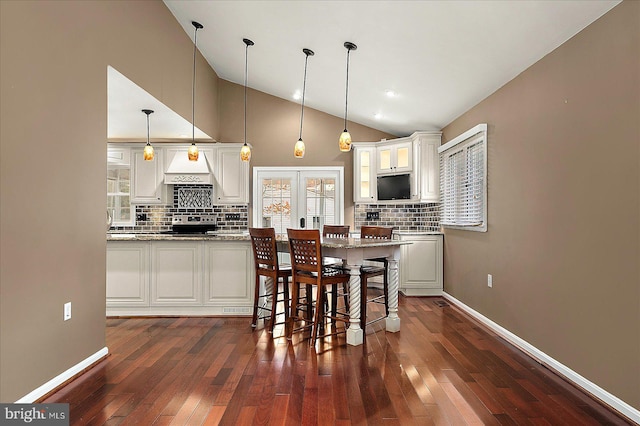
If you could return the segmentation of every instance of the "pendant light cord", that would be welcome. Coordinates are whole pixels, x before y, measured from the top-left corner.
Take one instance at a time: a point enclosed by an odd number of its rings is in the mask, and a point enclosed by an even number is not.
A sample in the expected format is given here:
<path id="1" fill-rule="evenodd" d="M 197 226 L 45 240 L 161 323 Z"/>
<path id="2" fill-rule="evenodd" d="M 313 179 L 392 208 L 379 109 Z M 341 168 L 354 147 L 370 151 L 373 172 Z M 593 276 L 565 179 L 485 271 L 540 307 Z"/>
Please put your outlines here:
<path id="1" fill-rule="evenodd" d="M 149 113 L 145 113 L 147 117 L 147 145 L 150 145 L 150 135 L 149 118 Z"/>
<path id="2" fill-rule="evenodd" d="M 349 76 L 349 61 L 350 53 L 351 49 L 347 48 L 347 58 L 346 75 L 345 106 L 345 111 L 344 126 L 345 132 L 347 129 L 347 120 L 348 102 L 348 98 Z"/>
<path id="3" fill-rule="evenodd" d="M 195 26 L 194 37 L 194 44 L 193 65 L 192 88 L 192 143 L 195 144 L 195 90 L 196 68 L 196 63 L 197 41 L 197 34 L 198 26 Z"/>
<path id="4" fill-rule="evenodd" d="M 303 90 L 302 97 L 301 110 L 300 131 L 299 139 L 301 140 L 302 138 L 303 120 L 304 110 L 304 106 L 306 87 L 306 86 L 307 65 L 309 54 L 305 53 L 306 54 L 305 61 L 304 75 L 303 82 Z"/>
<path id="5" fill-rule="evenodd" d="M 249 45 L 250 44 L 246 43 L 245 54 L 245 70 L 244 93 L 244 143 L 246 146 L 247 136 L 247 129 L 246 125 L 247 121 L 247 87 L 248 65 L 248 49 Z"/>

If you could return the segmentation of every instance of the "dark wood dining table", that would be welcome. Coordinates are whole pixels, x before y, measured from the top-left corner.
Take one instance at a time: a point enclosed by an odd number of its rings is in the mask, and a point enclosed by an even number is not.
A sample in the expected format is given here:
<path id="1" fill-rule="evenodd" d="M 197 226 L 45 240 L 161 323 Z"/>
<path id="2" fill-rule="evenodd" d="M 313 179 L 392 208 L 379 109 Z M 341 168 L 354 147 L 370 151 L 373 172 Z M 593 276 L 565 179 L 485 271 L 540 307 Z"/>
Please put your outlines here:
<path id="1" fill-rule="evenodd" d="M 399 273 L 398 269 L 401 245 L 412 244 L 408 241 L 367 239 L 355 238 L 323 238 L 321 244 L 323 257 L 328 257 L 342 259 L 344 266 L 350 270 L 349 295 L 349 314 L 350 320 L 346 335 L 348 345 L 361 345 L 364 340 L 364 330 L 360 327 L 361 291 L 360 269 L 366 259 L 383 258 L 388 259 L 388 280 L 389 314 L 385 321 L 385 329 L 389 332 L 399 332 L 401 323 L 398 313 Z M 284 237 L 278 244 L 278 251 L 289 253 L 288 242 Z"/>

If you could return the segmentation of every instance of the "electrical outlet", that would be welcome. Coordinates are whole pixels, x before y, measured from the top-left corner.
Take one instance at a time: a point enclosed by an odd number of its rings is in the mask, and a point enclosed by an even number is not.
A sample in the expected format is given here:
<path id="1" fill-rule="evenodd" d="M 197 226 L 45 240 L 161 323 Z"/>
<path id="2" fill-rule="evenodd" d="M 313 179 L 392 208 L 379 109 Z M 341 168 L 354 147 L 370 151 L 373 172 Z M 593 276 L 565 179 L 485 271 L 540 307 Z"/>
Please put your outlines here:
<path id="1" fill-rule="evenodd" d="M 493 279 L 491 274 L 488 274 L 487 279 L 487 286 L 491 288 L 492 288 L 493 283 Z"/>
<path id="2" fill-rule="evenodd" d="M 238 213 L 229 213 L 225 214 L 225 221 L 235 221 L 240 220 L 240 216 L 242 216 Z"/>
<path id="3" fill-rule="evenodd" d="M 71 319 L 71 302 L 68 302 L 64 304 L 64 309 L 63 320 L 66 321 Z"/>
<path id="4" fill-rule="evenodd" d="M 378 220 L 379 218 L 379 212 L 375 211 L 377 212 L 366 212 L 366 220 Z"/>
<path id="5" fill-rule="evenodd" d="M 147 214 L 145 213 L 138 213 L 140 214 L 136 214 L 136 220 L 140 222 L 148 221 L 147 220 Z"/>

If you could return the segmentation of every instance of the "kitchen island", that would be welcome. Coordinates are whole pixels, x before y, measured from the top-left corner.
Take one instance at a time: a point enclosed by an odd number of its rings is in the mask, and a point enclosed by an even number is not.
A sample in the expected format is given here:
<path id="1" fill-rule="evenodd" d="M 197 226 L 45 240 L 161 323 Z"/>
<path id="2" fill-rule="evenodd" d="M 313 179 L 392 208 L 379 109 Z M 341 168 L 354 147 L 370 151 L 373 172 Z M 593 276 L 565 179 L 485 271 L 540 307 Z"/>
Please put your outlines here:
<path id="1" fill-rule="evenodd" d="M 242 316 L 252 314 L 253 288 L 255 276 L 251 243 L 248 235 L 236 233 L 211 235 L 137 234 L 107 234 L 106 315 L 111 316 L 174 316 L 215 315 Z"/>

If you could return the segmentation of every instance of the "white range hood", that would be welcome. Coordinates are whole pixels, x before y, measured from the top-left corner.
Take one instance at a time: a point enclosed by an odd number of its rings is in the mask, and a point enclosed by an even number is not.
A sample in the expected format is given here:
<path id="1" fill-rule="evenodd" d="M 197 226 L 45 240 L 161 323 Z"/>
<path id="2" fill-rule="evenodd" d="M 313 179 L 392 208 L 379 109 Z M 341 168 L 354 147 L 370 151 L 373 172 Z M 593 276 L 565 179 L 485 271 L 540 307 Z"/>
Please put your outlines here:
<path id="1" fill-rule="evenodd" d="M 178 149 L 173 152 L 173 158 L 168 156 L 171 162 L 164 175 L 164 184 L 194 184 L 213 185 L 213 171 L 211 166 L 213 158 L 207 158 L 207 154 L 212 155 L 200 149 L 200 154 L 197 161 L 190 161 L 188 158 L 187 149 Z"/>

